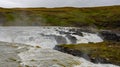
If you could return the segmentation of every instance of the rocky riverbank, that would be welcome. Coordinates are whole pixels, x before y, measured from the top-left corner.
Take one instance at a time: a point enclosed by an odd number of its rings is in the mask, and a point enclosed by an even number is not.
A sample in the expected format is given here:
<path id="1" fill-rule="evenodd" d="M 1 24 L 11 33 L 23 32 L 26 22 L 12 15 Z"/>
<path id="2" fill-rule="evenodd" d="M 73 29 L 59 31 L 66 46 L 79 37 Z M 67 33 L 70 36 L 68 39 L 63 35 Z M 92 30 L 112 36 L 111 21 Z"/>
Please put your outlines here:
<path id="1" fill-rule="evenodd" d="M 65 45 L 67 44 L 59 45 L 55 45 L 57 46 L 53 49 L 59 50 L 59 51 L 74 55 L 75 56 L 82 57 L 88 60 L 89 61 L 96 63 L 109 63 L 113 64 L 120 65 L 120 57 L 119 59 L 120 55 L 120 49 L 119 51 L 120 47 L 120 42 L 103 42 L 99 43 L 95 43 L 83 44 L 73 44 Z"/>

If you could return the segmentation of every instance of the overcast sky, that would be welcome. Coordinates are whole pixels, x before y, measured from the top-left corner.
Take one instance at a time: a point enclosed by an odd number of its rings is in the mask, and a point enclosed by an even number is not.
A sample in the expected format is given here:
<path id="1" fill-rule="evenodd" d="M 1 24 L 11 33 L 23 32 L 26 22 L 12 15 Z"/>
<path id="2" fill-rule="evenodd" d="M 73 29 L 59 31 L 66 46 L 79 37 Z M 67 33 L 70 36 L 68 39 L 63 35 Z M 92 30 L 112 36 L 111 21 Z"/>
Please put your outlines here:
<path id="1" fill-rule="evenodd" d="M 67 6 L 78 7 L 88 7 L 101 6 L 116 5 L 120 5 L 120 0 L 1 0 L 0 3 L 0 7 L 10 8 L 19 7 L 63 7 Z"/>

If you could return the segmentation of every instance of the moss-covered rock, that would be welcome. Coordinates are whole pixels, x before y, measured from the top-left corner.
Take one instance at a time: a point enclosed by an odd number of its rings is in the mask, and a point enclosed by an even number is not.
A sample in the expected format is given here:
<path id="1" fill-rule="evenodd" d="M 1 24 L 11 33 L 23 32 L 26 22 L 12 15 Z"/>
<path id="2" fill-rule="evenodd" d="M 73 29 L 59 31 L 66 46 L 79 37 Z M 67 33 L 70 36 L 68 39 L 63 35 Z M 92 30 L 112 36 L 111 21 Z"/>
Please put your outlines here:
<path id="1" fill-rule="evenodd" d="M 76 44 L 78 45 L 72 44 L 68 45 L 64 44 L 62 45 L 58 45 L 54 48 L 57 50 L 67 53 L 71 54 L 76 56 L 83 57 L 88 60 L 95 63 L 110 63 L 118 65 L 120 65 L 120 42 L 104 42 L 100 43 L 96 43 L 82 44 Z"/>

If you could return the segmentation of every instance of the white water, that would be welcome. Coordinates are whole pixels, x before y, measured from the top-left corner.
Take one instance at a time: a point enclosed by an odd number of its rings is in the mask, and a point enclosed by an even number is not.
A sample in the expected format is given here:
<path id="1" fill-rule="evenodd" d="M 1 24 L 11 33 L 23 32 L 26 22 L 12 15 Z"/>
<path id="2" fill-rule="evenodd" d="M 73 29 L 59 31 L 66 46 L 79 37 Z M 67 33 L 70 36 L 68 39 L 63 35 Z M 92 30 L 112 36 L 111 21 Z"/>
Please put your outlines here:
<path id="1" fill-rule="evenodd" d="M 104 41 L 100 38 L 102 37 L 100 37 L 96 34 L 86 33 L 87 32 L 82 32 L 83 36 L 73 35 L 71 35 L 77 38 L 77 43 L 85 43 L 94 42 L 95 43 Z"/>
<path id="2" fill-rule="evenodd" d="M 68 44 L 72 43 L 69 38 L 66 37 L 66 34 L 60 34 L 59 31 L 62 31 L 69 32 L 67 31 L 72 28 L 67 27 L 64 28 L 60 27 L 0 27 L 0 41 L 9 42 L 19 43 L 28 44 L 34 46 L 39 45 L 39 46 L 43 48 L 41 49 L 50 50 L 48 49 L 49 47 L 51 51 L 52 51 L 51 49 L 55 47 L 54 46 L 58 44 L 57 39 L 56 41 L 55 36 L 61 36 L 65 38 L 66 39 L 66 43 Z M 81 32 L 83 33 L 83 36 L 81 36 L 70 34 L 72 36 L 76 37 L 77 40 L 76 43 L 81 43 L 96 42 L 94 43 L 98 42 L 102 42 L 103 40 L 96 34 L 89 33 L 85 32 Z M 78 58 L 81 63 L 80 65 L 74 67 L 119 67 L 114 65 L 108 64 L 95 64 L 88 61 L 82 58 Z M 24 59 L 21 59 L 27 61 L 23 58 L 26 58 L 27 55 L 29 59 L 30 58 L 27 54 L 26 56 L 24 53 L 23 54 L 19 56 Z M 54 52 L 56 50 L 53 50 L 53 54 Z M 32 55 L 34 55 L 33 53 Z M 25 56 L 23 56 L 24 54 Z M 24 63 L 26 63 L 25 61 Z"/>
<path id="3" fill-rule="evenodd" d="M 59 27 L 0 27 L 0 41 L 9 42 L 21 43 L 25 44 L 29 44 L 34 46 L 38 45 L 44 48 L 53 48 L 55 45 L 60 44 L 56 41 L 55 37 L 58 36 L 64 37 L 66 41 L 66 44 L 68 44 L 72 43 L 69 38 L 66 37 L 66 34 L 60 34 L 59 31 L 67 32 L 72 28 L 64 27 L 65 28 Z M 72 35 L 74 34 L 70 35 L 76 37 L 77 40 L 76 43 L 81 43 L 96 42 L 94 43 L 98 42 L 102 42 L 103 40 L 96 34 L 94 34 L 83 32 L 82 31 L 83 35 L 84 36 Z M 58 37 L 57 39 L 59 39 Z"/>

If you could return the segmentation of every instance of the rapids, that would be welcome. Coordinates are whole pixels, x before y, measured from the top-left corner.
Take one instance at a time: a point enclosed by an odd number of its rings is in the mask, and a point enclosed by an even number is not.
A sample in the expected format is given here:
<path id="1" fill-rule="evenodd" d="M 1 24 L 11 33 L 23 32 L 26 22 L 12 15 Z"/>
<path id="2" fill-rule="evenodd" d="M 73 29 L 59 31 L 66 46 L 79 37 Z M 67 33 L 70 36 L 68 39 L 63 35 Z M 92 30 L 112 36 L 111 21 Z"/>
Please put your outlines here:
<path id="1" fill-rule="evenodd" d="M 55 45 L 62 44 L 72 44 L 72 43 L 76 44 L 81 43 L 85 43 L 94 42 L 94 43 L 98 42 L 102 42 L 103 40 L 95 33 L 91 33 L 80 31 L 82 32 L 78 32 L 79 30 L 79 28 L 71 27 L 0 27 L 0 41 L 8 42 L 17 43 L 27 44 L 35 46 L 41 46 L 43 48 L 54 48 Z M 71 31 L 72 30 L 74 31 Z M 80 34 L 82 35 L 79 35 Z"/>
<path id="2" fill-rule="evenodd" d="M 46 61 L 51 58 L 51 57 L 54 58 L 58 58 L 59 61 L 58 55 L 62 56 L 62 54 L 63 54 L 64 57 L 60 59 L 66 58 L 66 60 L 68 56 L 69 59 L 69 55 L 67 54 L 65 54 L 60 52 L 52 49 L 56 46 L 54 45 L 63 44 L 70 44 L 74 43 L 72 44 L 84 43 L 95 42 L 93 43 L 101 42 L 103 41 L 101 37 L 96 33 L 92 33 L 84 31 L 80 31 L 80 29 L 79 28 L 71 27 L 0 27 L 0 41 L 13 43 L 17 43 L 26 44 L 34 46 L 39 46 L 42 48 L 40 49 L 33 49 L 33 48 L 28 51 L 20 53 L 19 55 L 23 62 L 23 64 L 31 64 L 31 62 L 27 62 L 29 61 L 26 59 L 35 58 L 40 59 L 40 58 L 44 60 L 44 59 L 46 55 L 47 60 Z M 95 64 L 84 59 L 85 58 L 80 58 L 73 56 L 75 57 L 71 57 L 75 59 L 77 58 L 81 64 L 77 66 L 74 67 L 119 67 L 111 64 Z M 52 66 L 55 67 L 62 67 L 60 66 Z M 50 55 L 50 57 L 48 56 L 47 55 Z M 56 57 L 53 56 L 57 55 L 56 56 Z M 68 62 L 67 60 L 65 61 Z M 43 56 L 44 58 L 42 58 Z M 40 62 L 42 62 L 41 60 Z M 51 62 L 47 62 L 49 63 Z M 39 53 L 41 54 L 38 54 Z M 45 54 L 46 53 L 48 54 Z"/>

